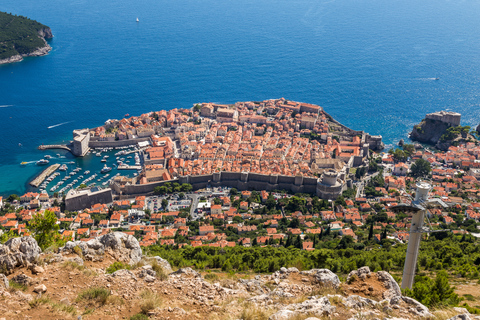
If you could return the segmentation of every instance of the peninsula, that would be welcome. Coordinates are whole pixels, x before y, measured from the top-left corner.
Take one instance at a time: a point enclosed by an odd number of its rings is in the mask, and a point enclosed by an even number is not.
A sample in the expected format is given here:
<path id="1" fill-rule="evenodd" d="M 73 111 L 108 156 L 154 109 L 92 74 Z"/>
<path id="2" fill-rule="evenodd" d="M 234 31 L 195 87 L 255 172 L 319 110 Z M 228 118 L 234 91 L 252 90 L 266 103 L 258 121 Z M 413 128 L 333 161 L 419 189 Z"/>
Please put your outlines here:
<path id="1" fill-rule="evenodd" d="M 22 16 L 13 15 L 5 12 L 0 12 L 0 64 L 23 61 L 23 57 L 32 56 L 40 56 L 45 55 L 52 50 L 45 39 L 53 38 L 53 36 L 50 28 L 38 22 Z"/>

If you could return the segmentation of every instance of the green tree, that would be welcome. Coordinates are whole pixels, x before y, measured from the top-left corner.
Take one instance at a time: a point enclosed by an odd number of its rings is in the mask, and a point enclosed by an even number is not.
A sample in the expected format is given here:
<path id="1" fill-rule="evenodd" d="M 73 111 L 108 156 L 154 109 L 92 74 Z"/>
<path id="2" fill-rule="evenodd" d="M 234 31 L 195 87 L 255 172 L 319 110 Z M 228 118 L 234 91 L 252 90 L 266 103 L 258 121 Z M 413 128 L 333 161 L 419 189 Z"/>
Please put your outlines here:
<path id="1" fill-rule="evenodd" d="M 412 176 L 417 177 L 422 177 L 426 176 L 430 173 L 431 169 L 431 166 L 429 162 L 421 158 L 417 160 L 416 160 L 414 164 L 411 167 L 411 172 Z"/>
<path id="2" fill-rule="evenodd" d="M 187 183 L 183 183 L 181 186 L 181 191 L 185 192 L 189 192 L 192 191 L 193 188 L 191 184 Z"/>
<path id="3" fill-rule="evenodd" d="M 9 198 L 8 196 L 6 200 L 8 202 L 12 202 L 16 200 L 19 201 L 20 201 L 20 197 L 19 196 L 15 194 L 11 194 L 10 196 L 9 194 Z"/>
<path id="4" fill-rule="evenodd" d="M 161 203 L 163 208 L 166 209 L 168 205 L 168 200 L 166 199 L 162 199 Z"/>
<path id="5" fill-rule="evenodd" d="M 60 240 L 58 232 L 60 226 L 55 222 L 57 222 L 57 218 L 54 212 L 49 210 L 45 210 L 44 214 L 38 213 L 33 216 L 27 227 L 29 231 L 30 231 L 40 247 L 43 250 L 49 247 Z"/>
<path id="6" fill-rule="evenodd" d="M 406 289 L 405 294 L 416 299 L 423 304 L 429 307 L 434 307 L 453 306 L 457 305 L 461 300 L 458 295 L 454 291 L 455 288 L 450 286 L 448 280 L 448 273 L 444 270 L 442 270 L 437 273 L 435 280 L 428 277 L 423 277 L 419 276 L 415 277 L 415 282 L 412 290 Z"/>

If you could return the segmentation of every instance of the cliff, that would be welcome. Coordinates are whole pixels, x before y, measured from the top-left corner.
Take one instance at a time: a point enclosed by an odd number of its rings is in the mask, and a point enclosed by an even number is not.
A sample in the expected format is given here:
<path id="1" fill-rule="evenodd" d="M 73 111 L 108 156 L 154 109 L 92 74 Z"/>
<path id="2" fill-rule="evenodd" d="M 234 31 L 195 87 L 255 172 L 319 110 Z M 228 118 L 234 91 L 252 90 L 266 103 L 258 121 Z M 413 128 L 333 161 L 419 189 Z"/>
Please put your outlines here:
<path id="1" fill-rule="evenodd" d="M 51 48 L 45 40 L 53 37 L 51 29 L 44 25 L 28 18 L 0 12 L 0 64 L 16 62 L 23 60 L 23 57 L 47 55 L 51 50 Z"/>
<path id="2" fill-rule="evenodd" d="M 410 134 L 410 140 L 426 143 L 435 145 L 439 141 L 441 137 L 451 125 L 447 123 L 437 120 L 425 119 L 420 122 L 420 124 L 414 125 L 412 132 Z"/>

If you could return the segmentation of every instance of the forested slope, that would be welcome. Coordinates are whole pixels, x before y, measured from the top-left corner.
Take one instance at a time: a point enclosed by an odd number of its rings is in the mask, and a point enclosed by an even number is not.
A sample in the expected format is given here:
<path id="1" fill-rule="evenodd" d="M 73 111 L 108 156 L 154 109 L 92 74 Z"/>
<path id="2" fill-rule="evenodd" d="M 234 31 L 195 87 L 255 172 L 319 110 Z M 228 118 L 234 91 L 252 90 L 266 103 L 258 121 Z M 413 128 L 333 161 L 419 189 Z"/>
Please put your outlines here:
<path id="1" fill-rule="evenodd" d="M 44 39 L 53 37 L 50 28 L 38 22 L 22 16 L 18 16 L 2 12 L 0 12 L 0 60 L 9 58 L 13 56 L 20 55 L 26 56 L 41 48 L 48 46 Z"/>

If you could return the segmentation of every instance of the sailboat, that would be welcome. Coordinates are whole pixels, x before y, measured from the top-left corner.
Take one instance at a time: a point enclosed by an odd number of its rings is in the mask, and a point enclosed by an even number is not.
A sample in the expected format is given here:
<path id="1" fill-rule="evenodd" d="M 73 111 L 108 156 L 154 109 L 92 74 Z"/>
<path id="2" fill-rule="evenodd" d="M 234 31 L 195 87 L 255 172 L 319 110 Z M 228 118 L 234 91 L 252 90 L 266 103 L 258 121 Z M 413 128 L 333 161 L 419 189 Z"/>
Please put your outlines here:
<path id="1" fill-rule="evenodd" d="M 136 19 L 136 22 L 139 22 L 138 16 Z"/>

